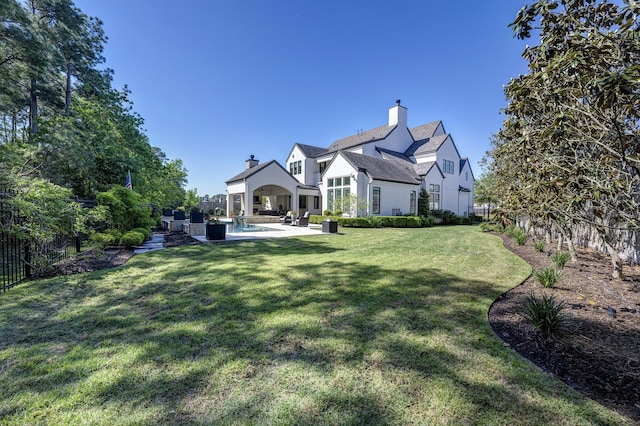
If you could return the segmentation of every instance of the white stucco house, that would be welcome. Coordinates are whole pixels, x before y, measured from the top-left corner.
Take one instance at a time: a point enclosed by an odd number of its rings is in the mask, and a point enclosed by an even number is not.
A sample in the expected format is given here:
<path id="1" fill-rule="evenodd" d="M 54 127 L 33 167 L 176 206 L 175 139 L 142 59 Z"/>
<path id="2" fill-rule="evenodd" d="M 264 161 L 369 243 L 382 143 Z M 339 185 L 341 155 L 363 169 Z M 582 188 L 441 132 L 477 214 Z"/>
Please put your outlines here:
<path id="1" fill-rule="evenodd" d="M 352 216 L 378 215 L 382 216 L 417 213 L 417 200 L 422 187 L 430 194 L 430 210 L 448 210 L 465 217 L 473 213 L 474 177 L 468 158 L 461 156 L 450 134 L 446 132 L 442 122 L 437 121 L 410 128 L 407 124 L 407 109 L 398 102 L 389 109 L 387 124 L 335 141 L 326 148 L 295 143 L 288 155 L 284 167 L 275 160 L 261 164 L 253 156 L 247 161 L 245 170 L 227 181 L 227 211 L 248 216 L 263 214 L 277 214 L 282 211 L 295 210 L 300 214 L 307 211 L 313 214 L 321 214 L 325 210 L 340 210 Z M 358 208 L 338 204 L 354 194 L 362 201 Z"/>

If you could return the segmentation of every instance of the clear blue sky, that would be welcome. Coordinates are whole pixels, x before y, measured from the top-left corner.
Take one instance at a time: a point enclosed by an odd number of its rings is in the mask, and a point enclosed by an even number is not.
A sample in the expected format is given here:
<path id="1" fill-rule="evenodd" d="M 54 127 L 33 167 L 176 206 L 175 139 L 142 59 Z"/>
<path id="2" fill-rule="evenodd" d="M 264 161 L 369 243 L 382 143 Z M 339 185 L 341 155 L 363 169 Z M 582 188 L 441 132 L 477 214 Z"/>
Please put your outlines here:
<path id="1" fill-rule="evenodd" d="M 334 140 L 387 123 L 388 110 L 399 98 L 407 109 L 410 127 L 441 119 L 464 157 L 468 155 L 477 178 L 481 172 L 477 164 L 489 147 L 490 136 L 500 129 L 503 118 L 499 111 L 506 105 L 502 85 L 527 70 L 521 55 L 526 43 L 513 38 L 507 26 L 526 2 L 518 0 L 465 1 L 387 0 L 356 1 L 336 0 L 309 1 L 207 0 L 75 0 L 76 5 L 87 14 L 102 19 L 109 40 L 105 48 L 106 66 L 115 70 L 115 88 L 130 87 L 135 110 L 143 117 L 151 145 L 161 148 L 170 159 L 181 158 L 188 170 L 188 188 L 198 188 L 198 195 L 224 193 L 225 181 L 244 170 L 244 161 L 252 154 L 263 163 L 274 159 L 283 164 L 294 142 L 326 147 Z"/>

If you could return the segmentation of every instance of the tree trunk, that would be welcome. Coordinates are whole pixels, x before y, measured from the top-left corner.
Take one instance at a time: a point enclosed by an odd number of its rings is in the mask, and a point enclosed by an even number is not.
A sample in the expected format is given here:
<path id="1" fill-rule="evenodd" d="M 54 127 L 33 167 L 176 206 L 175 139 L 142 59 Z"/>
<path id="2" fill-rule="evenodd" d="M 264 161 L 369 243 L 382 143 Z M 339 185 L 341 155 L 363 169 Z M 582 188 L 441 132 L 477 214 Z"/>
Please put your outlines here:
<path id="1" fill-rule="evenodd" d="M 545 238 L 546 244 L 547 246 L 551 246 L 552 241 L 551 230 L 548 228 L 546 228 L 545 231 Z"/>
<path id="2" fill-rule="evenodd" d="M 604 243 L 608 252 L 610 256 L 613 268 L 612 277 L 615 279 L 622 279 L 623 275 L 623 266 L 622 261 L 619 256 L 617 251 L 609 242 L 605 240 Z"/>
<path id="3" fill-rule="evenodd" d="M 565 224 L 563 227 L 562 232 L 568 251 L 571 257 L 571 262 L 577 262 L 577 255 L 574 244 L 573 239 L 573 231 L 570 224 Z M 560 247 L 557 249 L 560 250 Z"/>
<path id="4" fill-rule="evenodd" d="M 557 251 L 561 251 L 562 249 L 562 243 L 564 235 L 560 233 L 559 232 L 557 246 Z"/>
<path id="5" fill-rule="evenodd" d="M 38 126 L 37 122 L 38 116 L 38 102 L 36 90 L 35 88 L 36 84 L 35 80 L 32 80 L 31 84 L 30 93 L 30 105 L 29 120 L 30 130 L 33 135 L 38 134 Z"/>
<path id="6" fill-rule="evenodd" d="M 65 115 L 68 116 L 70 115 L 71 93 L 71 81 L 72 71 L 73 67 L 71 62 L 67 60 L 66 67 L 66 77 L 65 100 Z"/>
<path id="7" fill-rule="evenodd" d="M 567 239 L 567 245 L 569 253 L 570 253 L 572 263 L 573 262 L 577 262 L 578 258 L 577 259 L 577 254 L 576 252 L 574 243 L 572 239 Z"/>

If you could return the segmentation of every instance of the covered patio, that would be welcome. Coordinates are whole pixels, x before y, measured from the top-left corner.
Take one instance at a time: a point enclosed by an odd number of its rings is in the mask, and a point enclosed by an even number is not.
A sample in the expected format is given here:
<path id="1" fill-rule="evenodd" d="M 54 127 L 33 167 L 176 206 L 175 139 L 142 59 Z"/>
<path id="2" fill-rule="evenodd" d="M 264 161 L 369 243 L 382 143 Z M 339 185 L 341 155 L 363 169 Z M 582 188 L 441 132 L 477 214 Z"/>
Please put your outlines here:
<path id="1" fill-rule="evenodd" d="M 260 216 L 282 216 L 288 211 L 296 211 L 299 215 L 307 211 L 311 214 L 321 214 L 320 189 L 302 185 L 275 160 L 260 165 L 253 158 L 247 161 L 247 168 L 241 173 L 227 181 L 227 215 L 232 215 L 249 217 Z"/>

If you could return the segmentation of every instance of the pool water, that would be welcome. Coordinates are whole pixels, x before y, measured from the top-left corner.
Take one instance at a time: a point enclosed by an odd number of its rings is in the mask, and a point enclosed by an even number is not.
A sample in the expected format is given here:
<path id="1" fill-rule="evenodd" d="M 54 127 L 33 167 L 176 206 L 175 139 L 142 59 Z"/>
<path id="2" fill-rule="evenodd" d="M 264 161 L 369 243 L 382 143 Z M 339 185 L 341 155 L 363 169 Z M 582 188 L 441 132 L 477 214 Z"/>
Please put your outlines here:
<path id="1" fill-rule="evenodd" d="M 255 232 L 276 231 L 279 231 L 276 229 L 256 225 L 246 224 L 241 224 L 236 223 L 232 224 L 227 224 L 227 232 L 230 233 Z"/>

